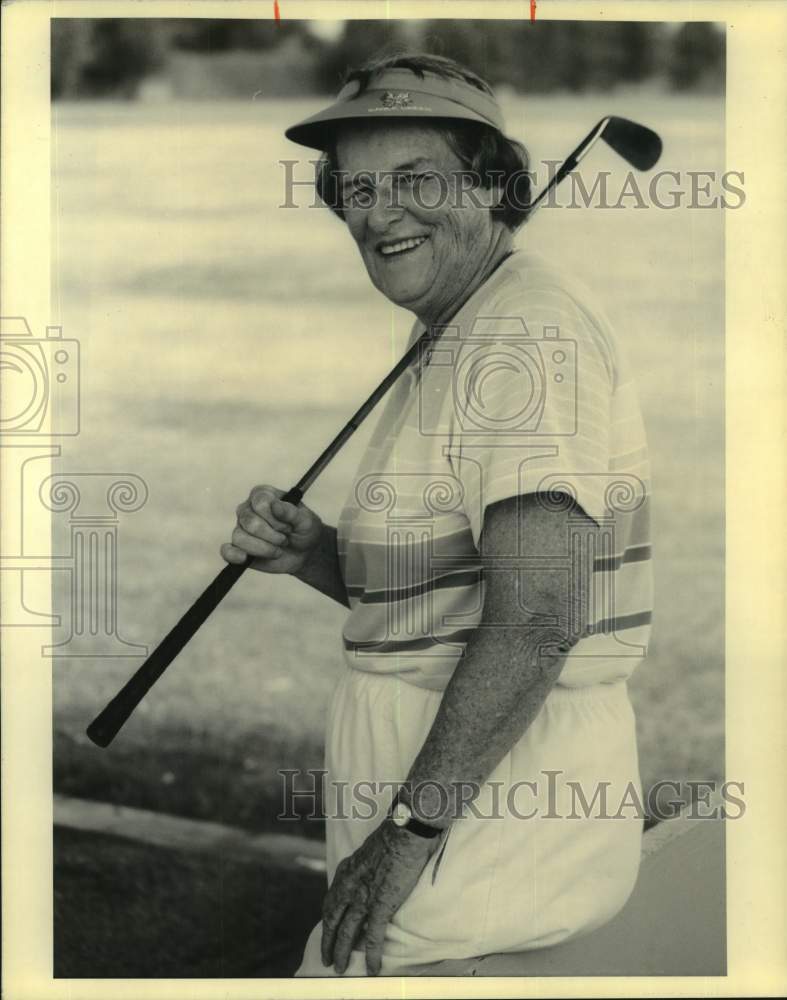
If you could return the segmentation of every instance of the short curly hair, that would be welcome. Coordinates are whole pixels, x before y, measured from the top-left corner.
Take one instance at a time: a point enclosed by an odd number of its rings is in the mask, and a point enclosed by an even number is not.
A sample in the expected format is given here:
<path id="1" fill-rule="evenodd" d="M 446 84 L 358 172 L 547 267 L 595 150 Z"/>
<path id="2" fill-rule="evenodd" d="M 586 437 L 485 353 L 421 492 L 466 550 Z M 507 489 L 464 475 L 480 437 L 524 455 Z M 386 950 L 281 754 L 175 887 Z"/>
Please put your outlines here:
<path id="1" fill-rule="evenodd" d="M 480 122 L 436 118 L 423 120 L 423 124 L 435 127 L 467 170 L 486 189 L 497 183 L 503 192 L 499 202 L 490 209 L 491 214 L 504 223 L 509 230 L 515 231 L 527 220 L 531 203 L 531 184 L 528 152 L 522 143 L 509 138 L 492 126 Z M 377 74 L 390 69 L 407 69 L 422 79 L 427 72 L 448 80 L 458 79 L 475 87 L 484 93 L 493 96 L 492 88 L 480 77 L 453 60 L 437 55 L 406 52 L 374 59 L 346 74 L 344 84 L 355 81 L 359 82 L 359 93 L 363 93 Z M 338 180 L 340 176 L 335 143 L 323 153 L 317 165 L 316 188 L 319 197 L 339 218 L 345 219 Z"/>

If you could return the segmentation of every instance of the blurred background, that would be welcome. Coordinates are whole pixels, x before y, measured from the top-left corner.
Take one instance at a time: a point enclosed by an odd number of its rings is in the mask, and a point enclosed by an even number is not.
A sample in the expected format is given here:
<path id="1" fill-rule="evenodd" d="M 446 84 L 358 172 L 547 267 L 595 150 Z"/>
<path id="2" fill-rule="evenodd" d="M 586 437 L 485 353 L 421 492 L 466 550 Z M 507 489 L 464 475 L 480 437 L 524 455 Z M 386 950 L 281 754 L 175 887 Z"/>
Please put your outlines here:
<path id="1" fill-rule="evenodd" d="M 258 91 L 266 97 L 288 97 L 336 90 L 346 70 L 382 48 L 409 47 L 447 54 L 483 75 L 492 84 L 524 93 L 608 91 L 623 84 L 650 82 L 678 91 L 724 93 L 724 35 L 722 26 L 712 23 L 519 21 L 495 20 L 357 21 L 141 19 L 53 19 L 52 24 L 52 94 L 55 99 L 110 97 L 151 99 L 245 97 Z"/>
<path id="2" fill-rule="evenodd" d="M 652 126 L 665 140 L 661 170 L 724 172 L 724 33 L 716 24 L 459 21 L 54 20 L 52 24 L 53 321 L 81 345 L 81 432 L 63 448 L 62 472 L 134 473 L 146 483 L 150 497 L 139 511 L 120 516 L 116 592 L 119 634 L 151 649 L 220 568 L 219 545 L 231 535 L 235 507 L 257 482 L 289 487 L 401 354 L 412 319 L 376 294 L 341 223 L 300 189 L 297 209 L 285 209 L 283 160 L 298 159 L 297 179 L 310 179 L 309 152 L 284 140 L 283 128 L 315 111 L 348 67 L 395 46 L 428 49 L 460 60 L 497 86 L 511 135 L 525 142 L 535 162 L 564 157 L 603 114 L 621 114 Z M 596 290 L 633 361 L 649 437 L 653 470 L 656 609 L 651 653 L 630 682 L 638 717 L 642 781 L 720 780 L 723 776 L 724 528 L 724 271 L 722 211 L 686 207 L 671 210 L 543 209 L 517 239 L 558 260 Z M 109 750 L 97 750 L 83 734 L 88 722 L 141 662 L 141 658 L 55 658 L 54 785 L 56 794 L 270 832 L 322 838 L 320 820 L 277 823 L 282 791 L 276 768 L 320 768 L 325 708 L 341 667 L 339 633 L 344 611 L 291 580 L 247 574 L 150 694 Z M 56 838 L 56 975 L 271 975 L 289 971 L 319 905 L 322 880 L 271 872 L 248 874 L 219 859 L 198 862 L 62 832 Z M 371 426 L 364 428 L 311 490 L 308 503 L 334 522 Z M 627 168 L 599 147 L 581 168 L 589 188 L 596 170 L 611 171 L 610 191 L 620 190 Z M 68 610 L 70 576 L 57 571 L 56 608 Z M 68 548 L 68 519 L 54 515 L 57 545 Z M 167 931 L 168 948 L 136 936 Z M 54 641 L 67 640 L 71 623 L 67 613 Z"/>

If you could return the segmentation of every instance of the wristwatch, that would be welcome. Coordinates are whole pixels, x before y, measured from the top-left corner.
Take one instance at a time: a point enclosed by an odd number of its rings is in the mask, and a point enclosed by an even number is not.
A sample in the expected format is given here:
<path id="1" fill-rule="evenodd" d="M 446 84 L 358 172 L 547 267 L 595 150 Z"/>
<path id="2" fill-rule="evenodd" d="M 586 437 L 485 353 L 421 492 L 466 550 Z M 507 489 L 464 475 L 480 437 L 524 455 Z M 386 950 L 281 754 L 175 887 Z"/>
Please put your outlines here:
<path id="1" fill-rule="evenodd" d="M 430 826 L 413 817 L 411 808 L 405 803 L 399 800 L 399 794 L 397 794 L 392 803 L 390 816 L 395 826 L 406 829 L 410 832 L 422 838 L 431 839 L 440 835 L 442 828 Z"/>

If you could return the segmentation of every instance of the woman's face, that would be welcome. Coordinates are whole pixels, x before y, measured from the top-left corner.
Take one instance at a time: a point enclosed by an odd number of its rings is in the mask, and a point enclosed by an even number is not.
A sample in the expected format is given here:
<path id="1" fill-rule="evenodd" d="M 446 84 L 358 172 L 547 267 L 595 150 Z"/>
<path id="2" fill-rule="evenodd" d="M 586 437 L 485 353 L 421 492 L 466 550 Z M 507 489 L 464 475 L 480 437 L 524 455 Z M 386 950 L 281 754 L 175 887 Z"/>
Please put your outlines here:
<path id="1" fill-rule="evenodd" d="M 493 192 L 482 189 L 462 193 L 461 170 L 466 169 L 438 130 L 402 122 L 343 131 L 336 145 L 346 223 L 357 244 L 372 282 L 391 301 L 414 312 L 425 323 L 445 321 L 476 284 L 493 253 L 504 228 L 489 212 Z"/>

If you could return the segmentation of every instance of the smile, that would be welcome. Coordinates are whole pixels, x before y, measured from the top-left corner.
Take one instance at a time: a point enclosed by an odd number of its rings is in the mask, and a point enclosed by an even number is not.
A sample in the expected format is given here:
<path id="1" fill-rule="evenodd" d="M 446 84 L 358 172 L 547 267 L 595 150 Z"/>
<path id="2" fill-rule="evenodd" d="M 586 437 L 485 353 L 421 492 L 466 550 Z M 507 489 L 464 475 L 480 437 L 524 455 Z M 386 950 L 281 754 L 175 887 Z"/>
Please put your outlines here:
<path id="1" fill-rule="evenodd" d="M 408 238 L 393 242 L 378 245 L 378 250 L 382 255 L 387 256 L 404 253 L 415 249 L 425 242 L 429 238 L 426 236 L 419 236 Z"/>

